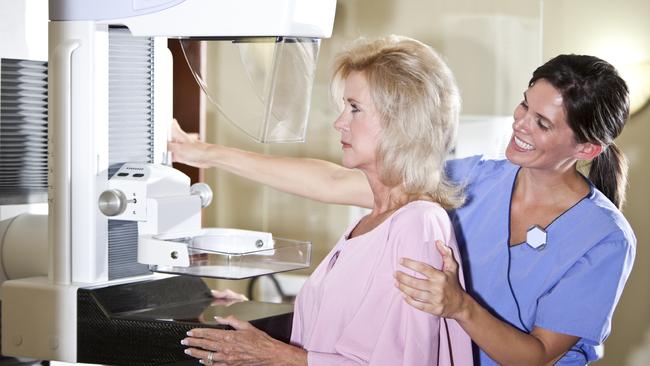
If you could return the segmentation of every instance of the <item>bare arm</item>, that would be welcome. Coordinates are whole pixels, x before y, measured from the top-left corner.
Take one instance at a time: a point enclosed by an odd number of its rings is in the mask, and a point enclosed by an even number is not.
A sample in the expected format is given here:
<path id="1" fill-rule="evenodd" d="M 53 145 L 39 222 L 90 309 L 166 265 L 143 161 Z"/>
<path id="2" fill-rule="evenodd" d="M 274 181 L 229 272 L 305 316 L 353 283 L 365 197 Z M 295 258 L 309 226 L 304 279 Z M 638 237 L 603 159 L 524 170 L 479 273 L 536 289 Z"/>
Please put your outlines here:
<path id="1" fill-rule="evenodd" d="M 443 259 L 443 267 L 442 271 L 420 262 L 404 259 L 403 265 L 424 275 L 426 279 L 419 279 L 398 271 L 396 275 L 399 289 L 406 295 L 406 302 L 423 311 L 440 316 L 455 319 L 479 347 L 498 363 L 504 365 L 543 365 L 552 364 L 577 343 L 579 337 L 559 333 L 536 327 L 529 333 L 525 333 L 495 317 L 464 291 L 458 280 L 458 264 L 454 259 L 451 250 L 439 242 L 436 243 Z"/>
<path id="2" fill-rule="evenodd" d="M 579 337 L 559 333 L 535 326 L 530 333 L 526 333 L 498 319 L 480 305 L 470 296 L 464 293 L 468 299 L 465 314 L 457 319 L 459 323 L 477 345 L 482 349 L 492 358 L 502 365 L 545 365 L 552 364 L 577 343 Z"/>
<path id="3" fill-rule="evenodd" d="M 371 191 L 366 179 L 362 172 L 345 168 L 339 165 L 324 160 L 275 156 L 260 154 L 213 144 L 202 142 L 182 131 L 175 121 L 172 130 L 172 141 L 168 143 L 168 149 L 172 154 L 175 161 L 202 168 L 215 167 L 282 191 L 318 201 L 329 203 L 354 205 L 365 207 L 371 207 L 373 203 Z"/>

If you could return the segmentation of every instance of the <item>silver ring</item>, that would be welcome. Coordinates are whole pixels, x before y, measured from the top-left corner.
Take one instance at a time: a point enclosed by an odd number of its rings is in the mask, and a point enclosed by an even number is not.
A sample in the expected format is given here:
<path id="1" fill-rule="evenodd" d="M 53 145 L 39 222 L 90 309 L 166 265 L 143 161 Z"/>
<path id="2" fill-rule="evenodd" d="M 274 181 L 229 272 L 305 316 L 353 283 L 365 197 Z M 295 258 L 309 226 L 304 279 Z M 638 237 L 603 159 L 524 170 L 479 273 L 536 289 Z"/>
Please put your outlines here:
<path id="1" fill-rule="evenodd" d="M 213 364 L 213 352 L 208 352 L 207 359 L 207 363 L 205 363 L 209 366 Z"/>

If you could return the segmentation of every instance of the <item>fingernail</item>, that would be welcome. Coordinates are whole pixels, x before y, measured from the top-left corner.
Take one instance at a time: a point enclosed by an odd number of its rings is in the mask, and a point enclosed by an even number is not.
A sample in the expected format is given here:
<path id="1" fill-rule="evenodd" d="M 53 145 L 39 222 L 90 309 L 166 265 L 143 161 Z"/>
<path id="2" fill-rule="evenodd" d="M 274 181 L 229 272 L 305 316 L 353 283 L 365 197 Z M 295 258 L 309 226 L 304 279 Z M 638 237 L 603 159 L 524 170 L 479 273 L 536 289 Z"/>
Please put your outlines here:
<path id="1" fill-rule="evenodd" d="M 404 258 L 400 258 L 400 264 L 404 264 Z"/>
<path id="2" fill-rule="evenodd" d="M 185 354 L 190 355 L 191 355 L 191 353 L 190 349 L 185 349 L 184 352 Z"/>
<path id="3" fill-rule="evenodd" d="M 183 345 L 187 345 L 187 343 L 188 343 L 186 339 L 184 339 L 179 342 Z"/>
<path id="4" fill-rule="evenodd" d="M 187 336 L 192 337 L 193 335 L 192 331 L 187 331 L 186 334 Z"/>
<path id="5" fill-rule="evenodd" d="M 222 321 L 223 319 L 223 318 L 218 316 L 214 316 L 214 319 L 217 321 Z"/>
<path id="6" fill-rule="evenodd" d="M 204 364 L 204 362 L 201 358 L 199 361 L 200 364 Z"/>

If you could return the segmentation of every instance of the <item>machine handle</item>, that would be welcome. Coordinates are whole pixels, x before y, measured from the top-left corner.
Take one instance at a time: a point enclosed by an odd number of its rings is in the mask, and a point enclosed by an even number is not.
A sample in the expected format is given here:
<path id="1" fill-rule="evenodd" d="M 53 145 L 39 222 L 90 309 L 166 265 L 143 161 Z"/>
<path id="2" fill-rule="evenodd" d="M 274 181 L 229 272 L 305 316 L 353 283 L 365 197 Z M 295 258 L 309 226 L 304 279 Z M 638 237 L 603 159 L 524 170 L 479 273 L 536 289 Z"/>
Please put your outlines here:
<path id="1" fill-rule="evenodd" d="M 201 200 L 201 207 L 204 208 L 208 206 L 211 202 L 213 198 L 213 193 L 209 185 L 205 183 L 196 183 L 191 186 L 190 191 L 191 195 L 198 195 Z"/>
<path id="2" fill-rule="evenodd" d="M 50 129 L 53 133 L 51 144 L 51 152 L 53 159 L 54 178 L 52 183 L 56 188 L 53 193 L 53 203 L 50 208 L 51 212 L 53 245 L 52 266 L 52 279 L 55 284 L 69 284 L 71 280 L 71 219 L 70 215 L 71 197 L 70 186 L 71 176 L 70 167 L 71 163 L 70 140 L 72 118 L 71 111 L 72 56 L 75 50 L 79 48 L 80 44 L 76 39 L 61 44 L 54 49 L 53 58 L 50 63 L 50 119 L 49 123 Z"/>

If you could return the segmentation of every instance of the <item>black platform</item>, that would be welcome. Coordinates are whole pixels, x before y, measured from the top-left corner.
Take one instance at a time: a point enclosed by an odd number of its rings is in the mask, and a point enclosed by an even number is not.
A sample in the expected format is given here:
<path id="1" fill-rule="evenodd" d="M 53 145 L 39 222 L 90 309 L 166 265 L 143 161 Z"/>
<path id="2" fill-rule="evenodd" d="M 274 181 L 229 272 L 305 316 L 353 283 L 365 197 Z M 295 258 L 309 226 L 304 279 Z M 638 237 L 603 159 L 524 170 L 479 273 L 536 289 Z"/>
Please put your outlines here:
<path id="1" fill-rule="evenodd" d="M 223 317 L 233 315 L 240 319 L 248 321 L 274 338 L 286 342 L 290 339 L 293 306 L 289 304 L 279 304 L 255 302 L 240 302 L 229 306 L 217 305 L 211 295 L 209 289 L 199 277 L 178 276 L 164 279 L 139 282 L 94 289 L 78 289 L 77 362 L 107 365 L 136 365 L 140 366 L 155 365 L 200 365 L 196 360 L 184 354 L 185 347 L 180 344 L 188 330 L 199 327 L 227 329 L 226 326 L 215 324 L 214 315 Z"/>

